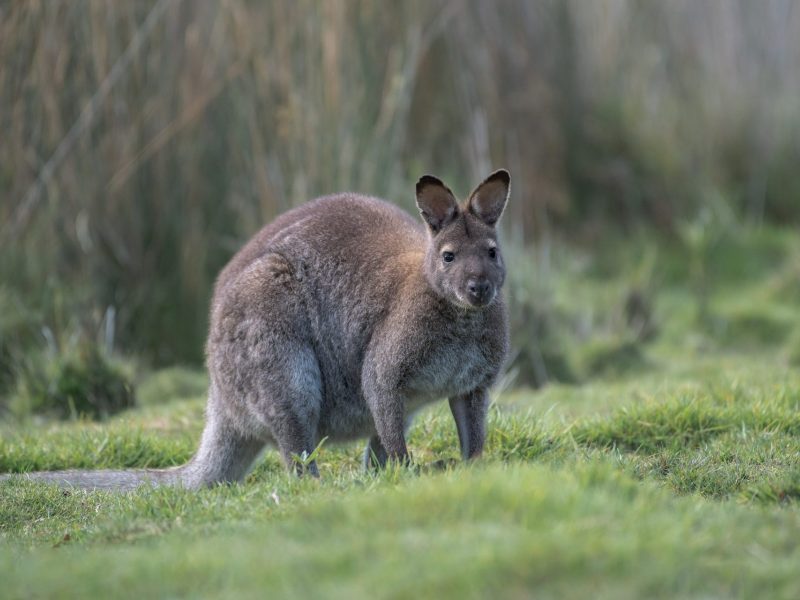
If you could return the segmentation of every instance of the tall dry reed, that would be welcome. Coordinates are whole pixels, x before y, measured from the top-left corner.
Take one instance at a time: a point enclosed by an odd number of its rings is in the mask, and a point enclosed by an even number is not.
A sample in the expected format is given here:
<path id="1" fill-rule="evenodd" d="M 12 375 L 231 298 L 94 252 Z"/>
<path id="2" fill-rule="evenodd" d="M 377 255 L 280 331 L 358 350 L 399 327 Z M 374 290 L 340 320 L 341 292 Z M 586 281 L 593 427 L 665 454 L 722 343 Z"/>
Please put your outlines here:
<path id="1" fill-rule="evenodd" d="M 747 220 L 799 219 L 800 110 L 800 8 L 791 0 L 725 0 L 656 2 L 559 0 L 487 2 L 476 0 L 387 2 L 198 0 L 133 1 L 29 0 L 0 4 L 0 284 L 52 327 L 74 320 L 98 323 L 112 306 L 120 347 L 147 353 L 154 361 L 199 360 L 213 275 L 248 235 L 278 212 L 321 193 L 350 189 L 386 196 L 410 208 L 414 178 L 429 170 L 449 179 L 460 194 L 491 168 L 504 164 L 514 171 L 514 197 L 507 224 L 521 244 L 562 225 L 648 223 L 668 230 L 705 204 L 720 201 Z"/>

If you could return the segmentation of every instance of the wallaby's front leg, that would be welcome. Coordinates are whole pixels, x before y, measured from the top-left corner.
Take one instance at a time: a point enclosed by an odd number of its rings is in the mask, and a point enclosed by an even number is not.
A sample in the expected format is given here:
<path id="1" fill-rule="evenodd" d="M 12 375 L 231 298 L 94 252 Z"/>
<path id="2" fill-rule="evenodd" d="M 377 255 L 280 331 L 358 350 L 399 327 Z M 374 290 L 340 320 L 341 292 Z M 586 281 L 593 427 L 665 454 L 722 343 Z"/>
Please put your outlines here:
<path id="1" fill-rule="evenodd" d="M 385 457 L 381 457 L 384 464 L 386 460 L 409 463 L 409 456 L 405 439 L 405 399 L 402 394 L 377 389 L 368 395 L 367 401 L 371 411 L 380 443 L 385 451 Z"/>
<path id="2" fill-rule="evenodd" d="M 368 470 L 375 468 L 379 469 L 384 467 L 388 459 L 388 455 L 386 449 L 384 448 L 378 435 L 374 435 L 367 441 L 363 458 L 364 468 Z M 412 418 L 407 415 L 405 419 L 404 428 L 404 435 L 407 433 L 412 423 Z"/>
<path id="3" fill-rule="evenodd" d="M 383 468 L 388 460 L 388 456 L 387 452 L 383 446 L 378 435 L 371 436 L 366 445 L 363 458 L 363 463 L 366 470 Z"/>
<path id="4" fill-rule="evenodd" d="M 489 401 L 488 390 L 479 388 L 461 396 L 456 396 L 449 399 L 450 408 L 455 420 L 461 449 L 462 459 L 467 460 L 480 456 L 484 446 L 486 431 L 486 418 Z"/>

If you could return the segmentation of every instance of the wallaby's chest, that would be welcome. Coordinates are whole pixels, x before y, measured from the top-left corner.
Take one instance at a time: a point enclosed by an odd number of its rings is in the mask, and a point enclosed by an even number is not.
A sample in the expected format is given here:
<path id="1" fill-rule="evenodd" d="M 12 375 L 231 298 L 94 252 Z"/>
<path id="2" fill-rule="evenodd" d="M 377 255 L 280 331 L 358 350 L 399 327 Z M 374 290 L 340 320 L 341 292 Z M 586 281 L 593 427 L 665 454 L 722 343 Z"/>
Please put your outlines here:
<path id="1" fill-rule="evenodd" d="M 420 347 L 406 384 L 411 394 L 420 397 L 441 398 L 464 394 L 486 384 L 495 377 L 501 366 L 502 357 L 493 352 L 492 340 L 488 340 L 484 332 L 478 329 L 467 329 L 448 336 L 442 336 Z"/>

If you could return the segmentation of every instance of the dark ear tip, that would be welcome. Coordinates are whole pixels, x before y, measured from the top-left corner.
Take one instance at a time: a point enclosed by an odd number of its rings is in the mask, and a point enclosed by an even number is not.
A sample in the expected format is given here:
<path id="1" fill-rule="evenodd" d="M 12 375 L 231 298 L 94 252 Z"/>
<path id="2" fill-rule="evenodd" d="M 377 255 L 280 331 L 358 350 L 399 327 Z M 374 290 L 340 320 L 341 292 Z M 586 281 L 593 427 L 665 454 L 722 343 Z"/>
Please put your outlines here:
<path id="1" fill-rule="evenodd" d="M 488 176 L 485 181 L 486 182 L 497 180 L 503 181 L 506 185 L 510 185 L 510 174 L 508 170 L 502 168 L 495 171 Z"/>
<path id="2" fill-rule="evenodd" d="M 422 175 L 416 184 L 416 192 L 419 193 L 428 185 L 435 185 L 445 187 L 442 181 L 436 177 L 428 174 L 424 174 L 426 175 Z"/>

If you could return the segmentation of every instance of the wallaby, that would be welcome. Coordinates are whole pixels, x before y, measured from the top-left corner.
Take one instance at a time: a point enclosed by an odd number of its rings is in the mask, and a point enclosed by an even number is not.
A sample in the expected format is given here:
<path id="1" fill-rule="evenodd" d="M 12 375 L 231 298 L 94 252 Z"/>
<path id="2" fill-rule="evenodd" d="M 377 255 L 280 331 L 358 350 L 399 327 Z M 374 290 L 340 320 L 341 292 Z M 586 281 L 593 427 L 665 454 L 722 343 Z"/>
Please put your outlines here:
<path id="1" fill-rule="evenodd" d="M 504 259 L 499 246 L 497 226 L 510 194 L 509 172 L 500 169 L 486 178 L 461 205 L 441 180 L 427 174 L 416 183 L 416 201 L 424 226 L 395 206 L 380 199 L 348 193 L 323 197 L 286 212 L 261 230 L 225 267 L 215 283 L 206 358 L 210 378 L 205 427 L 197 454 L 184 466 L 166 469 L 37 472 L 27 478 L 87 488 L 131 489 L 145 483 L 196 488 L 241 480 L 267 443 L 276 445 L 288 469 L 319 475 L 315 461 L 297 461 L 297 456 L 310 455 L 323 437 L 333 441 L 369 437 L 363 459 L 366 467 L 381 467 L 388 461 L 409 461 L 404 432 L 416 410 L 435 400 L 448 397 L 464 460 L 480 456 L 484 443 L 489 389 L 503 367 L 508 343 L 506 307 L 501 290 L 505 277 Z"/>

